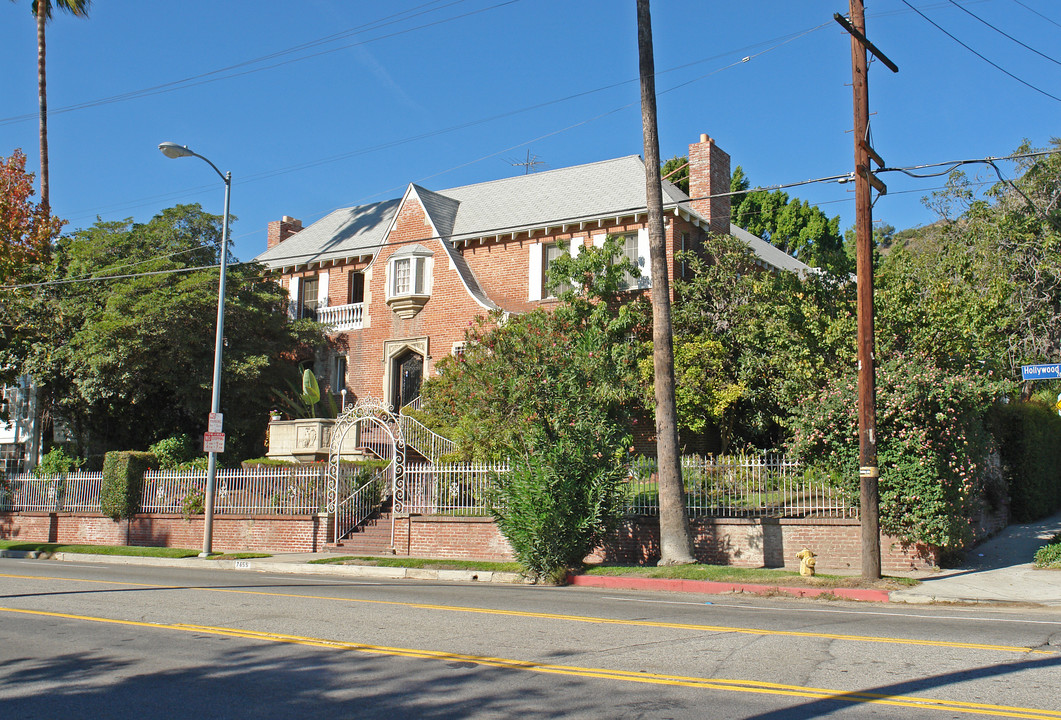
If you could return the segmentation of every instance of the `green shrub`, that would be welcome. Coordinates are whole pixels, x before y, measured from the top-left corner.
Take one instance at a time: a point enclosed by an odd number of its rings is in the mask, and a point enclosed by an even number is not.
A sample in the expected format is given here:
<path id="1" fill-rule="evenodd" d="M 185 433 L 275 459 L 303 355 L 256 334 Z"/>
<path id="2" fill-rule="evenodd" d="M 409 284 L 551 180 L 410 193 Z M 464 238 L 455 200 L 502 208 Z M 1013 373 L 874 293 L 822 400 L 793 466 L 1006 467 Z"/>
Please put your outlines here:
<path id="1" fill-rule="evenodd" d="M 50 475 L 64 475 L 77 469 L 84 463 L 84 459 L 69 455 L 61 446 L 56 446 L 43 456 L 40 462 L 33 470 L 33 474 L 37 477 L 42 477 Z"/>
<path id="2" fill-rule="evenodd" d="M 186 433 L 158 441 L 149 447 L 149 452 L 156 456 L 160 469 L 174 469 L 197 458 L 199 454 L 191 438 Z"/>
<path id="3" fill-rule="evenodd" d="M 935 545 L 945 550 L 960 548 L 972 537 L 972 520 L 982 508 L 987 461 L 994 442 L 984 423 L 999 386 L 990 374 L 968 367 L 956 370 L 939 367 L 930 357 L 917 354 L 896 354 L 880 365 L 877 376 L 877 421 L 881 529 L 906 541 Z M 859 474 L 855 376 L 853 370 L 802 405 L 795 416 L 790 450 L 810 465 L 819 467 L 835 478 L 853 497 L 858 498 Z"/>
<path id="4" fill-rule="evenodd" d="M 1036 552 L 1035 559 L 1035 566 L 1040 567 L 1054 567 L 1061 568 L 1061 533 L 1057 533 L 1051 540 L 1049 544 L 1043 546 Z"/>
<path id="5" fill-rule="evenodd" d="M 139 511 L 142 489 L 144 472 L 151 467 L 157 465 L 157 460 L 152 453 L 131 451 L 113 451 L 107 453 L 104 460 L 103 477 L 100 500 L 102 513 L 116 520 L 131 517 Z"/>
<path id="6" fill-rule="evenodd" d="M 1061 504 L 1061 418 L 1048 406 L 1036 402 L 1012 403 L 1000 406 L 992 413 L 990 425 L 999 445 L 1005 479 L 1009 490 L 1011 518 L 1018 522 L 1029 522 L 1051 515 Z"/>

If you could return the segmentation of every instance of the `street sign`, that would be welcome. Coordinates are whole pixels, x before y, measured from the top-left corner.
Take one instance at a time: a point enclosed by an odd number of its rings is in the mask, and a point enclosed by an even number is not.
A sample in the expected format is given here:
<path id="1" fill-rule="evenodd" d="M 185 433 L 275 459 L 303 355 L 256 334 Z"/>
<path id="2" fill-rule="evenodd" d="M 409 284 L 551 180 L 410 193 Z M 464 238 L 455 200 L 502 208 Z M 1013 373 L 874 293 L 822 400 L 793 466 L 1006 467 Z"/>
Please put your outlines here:
<path id="1" fill-rule="evenodd" d="M 206 432 L 203 439 L 204 452 L 211 453 L 224 453 L 225 437 L 224 433 Z"/>
<path id="2" fill-rule="evenodd" d="M 223 433 L 223 413 L 215 413 L 211 412 L 208 416 L 208 433 Z"/>
<path id="3" fill-rule="evenodd" d="M 1061 364 L 1047 364 L 1022 366 L 1022 379 L 1026 381 L 1031 380 L 1061 379 Z"/>

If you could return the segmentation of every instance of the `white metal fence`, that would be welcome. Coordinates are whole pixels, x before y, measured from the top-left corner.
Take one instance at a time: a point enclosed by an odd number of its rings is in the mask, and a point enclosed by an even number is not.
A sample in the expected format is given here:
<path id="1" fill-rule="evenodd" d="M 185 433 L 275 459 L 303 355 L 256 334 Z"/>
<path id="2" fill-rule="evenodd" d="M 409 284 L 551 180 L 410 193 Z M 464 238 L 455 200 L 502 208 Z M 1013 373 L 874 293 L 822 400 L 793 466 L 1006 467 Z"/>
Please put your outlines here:
<path id="1" fill-rule="evenodd" d="M 0 511 L 43 512 L 99 512 L 102 472 L 74 472 L 63 475 L 37 477 L 28 473 L 0 478 Z"/>
<path id="2" fill-rule="evenodd" d="M 722 517 L 771 516 L 782 517 L 858 517 L 856 502 L 842 490 L 830 485 L 821 476 L 806 472 L 798 461 L 776 454 L 710 457 L 687 456 L 682 458 L 682 471 L 687 509 L 690 515 L 709 515 Z M 658 514 L 659 508 L 657 461 L 651 458 L 641 458 L 631 464 L 627 508 L 627 514 Z"/>
<path id="3" fill-rule="evenodd" d="M 490 493 L 495 475 L 509 471 L 508 463 L 443 463 L 431 464 L 407 464 L 405 472 L 407 494 L 406 507 L 411 513 L 438 514 L 488 515 L 490 511 Z"/>
<path id="4" fill-rule="evenodd" d="M 682 459 L 687 508 L 690 515 L 806 517 L 858 517 L 856 499 L 802 469 L 798 462 L 777 454 L 752 456 L 686 457 Z M 222 514 L 310 514 L 327 510 L 327 468 L 316 465 L 217 470 L 215 513 Z M 489 515 L 491 492 L 495 476 L 509 471 L 508 463 L 411 463 L 405 467 L 406 511 L 420 514 Z M 29 474 L 0 477 L 0 511 L 51 512 L 98 512 L 102 473 L 75 472 L 65 476 L 35 477 Z M 145 472 L 141 504 L 141 512 L 198 514 L 202 512 L 207 471 L 154 471 Z M 657 462 L 643 457 L 630 464 L 626 510 L 628 514 L 656 515 L 659 509 Z M 387 497 L 389 479 L 372 496 L 380 502 Z M 339 503 L 345 501 L 355 488 L 343 492 L 348 483 L 340 483 Z"/>
<path id="5" fill-rule="evenodd" d="M 221 514 L 313 514 L 326 509 L 327 482 L 325 465 L 308 465 L 304 466 L 218 469 L 215 482 L 215 496 L 214 513 Z M 140 512 L 197 514 L 202 512 L 207 475 L 207 470 L 190 471 L 150 470 L 145 473 Z"/>

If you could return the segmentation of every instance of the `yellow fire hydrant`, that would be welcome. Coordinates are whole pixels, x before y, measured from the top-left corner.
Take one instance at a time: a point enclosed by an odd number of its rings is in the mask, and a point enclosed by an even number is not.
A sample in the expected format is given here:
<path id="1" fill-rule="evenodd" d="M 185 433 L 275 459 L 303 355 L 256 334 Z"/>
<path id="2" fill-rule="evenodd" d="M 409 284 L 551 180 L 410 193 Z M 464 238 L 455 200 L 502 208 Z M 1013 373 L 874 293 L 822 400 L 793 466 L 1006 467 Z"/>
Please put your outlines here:
<path id="1" fill-rule="evenodd" d="M 805 547 L 795 556 L 800 560 L 800 574 L 803 576 L 812 576 L 815 574 L 816 554 Z"/>

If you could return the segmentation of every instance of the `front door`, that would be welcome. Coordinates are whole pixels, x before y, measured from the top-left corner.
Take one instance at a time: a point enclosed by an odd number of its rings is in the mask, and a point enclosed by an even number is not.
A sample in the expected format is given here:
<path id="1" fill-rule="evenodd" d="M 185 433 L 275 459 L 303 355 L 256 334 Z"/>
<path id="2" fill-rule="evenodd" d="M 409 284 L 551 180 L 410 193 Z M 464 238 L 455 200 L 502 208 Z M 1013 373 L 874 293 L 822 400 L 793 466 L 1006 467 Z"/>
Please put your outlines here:
<path id="1" fill-rule="evenodd" d="M 411 350 L 407 350 L 393 359 L 393 372 L 392 401 L 396 411 L 407 405 L 419 396 L 423 373 L 423 356 Z"/>

